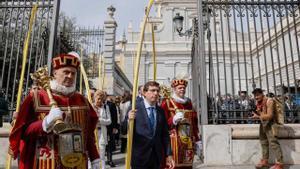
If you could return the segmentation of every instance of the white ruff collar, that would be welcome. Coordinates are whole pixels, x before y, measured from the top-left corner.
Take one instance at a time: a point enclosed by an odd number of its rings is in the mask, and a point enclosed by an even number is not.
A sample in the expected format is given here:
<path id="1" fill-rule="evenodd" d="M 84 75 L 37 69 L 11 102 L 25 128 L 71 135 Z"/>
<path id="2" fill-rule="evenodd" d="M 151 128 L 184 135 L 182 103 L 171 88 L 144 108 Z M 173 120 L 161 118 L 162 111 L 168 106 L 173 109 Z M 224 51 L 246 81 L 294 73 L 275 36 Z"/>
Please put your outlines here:
<path id="1" fill-rule="evenodd" d="M 76 89 L 75 82 L 73 86 L 69 87 L 64 86 L 57 83 L 56 80 L 51 80 L 50 83 L 51 90 L 58 93 L 63 95 L 66 96 L 70 94 L 75 92 Z"/>
<path id="2" fill-rule="evenodd" d="M 184 96 L 184 98 L 182 98 L 178 97 L 175 93 L 172 95 L 172 98 L 177 102 L 183 104 L 187 103 L 187 102 L 189 99 L 188 98 Z"/>

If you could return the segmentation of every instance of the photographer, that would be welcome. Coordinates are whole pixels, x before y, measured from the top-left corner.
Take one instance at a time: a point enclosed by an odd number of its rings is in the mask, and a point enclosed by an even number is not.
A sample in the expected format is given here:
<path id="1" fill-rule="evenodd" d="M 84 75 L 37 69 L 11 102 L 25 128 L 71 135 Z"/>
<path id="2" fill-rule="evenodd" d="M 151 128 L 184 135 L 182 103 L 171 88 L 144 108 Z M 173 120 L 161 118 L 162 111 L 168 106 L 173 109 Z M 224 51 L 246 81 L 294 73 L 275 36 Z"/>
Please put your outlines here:
<path id="1" fill-rule="evenodd" d="M 268 159 L 269 161 L 269 143 L 275 155 L 276 159 L 276 163 L 269 169 L 283 169 L 283 156 L 281 148 L 278 139 L 274 134 L 272 130 L 273 125 L 275 125 L 274 106 L 274 102 L 272 98 L 267 98 L 264 94 L 262 89 L 258 88 L 257 88 L 252 92 L 255 97 L 256 103 L 256 111 L 252 113 L 252 118 L 254 119 L 258 119 L 261 121 L 259 133 L 259 138 L 261 143 L 262 149 L 262 158 L 258 164 L 256 166 L 257 169 L 261 169 L 269 166 Z"/>

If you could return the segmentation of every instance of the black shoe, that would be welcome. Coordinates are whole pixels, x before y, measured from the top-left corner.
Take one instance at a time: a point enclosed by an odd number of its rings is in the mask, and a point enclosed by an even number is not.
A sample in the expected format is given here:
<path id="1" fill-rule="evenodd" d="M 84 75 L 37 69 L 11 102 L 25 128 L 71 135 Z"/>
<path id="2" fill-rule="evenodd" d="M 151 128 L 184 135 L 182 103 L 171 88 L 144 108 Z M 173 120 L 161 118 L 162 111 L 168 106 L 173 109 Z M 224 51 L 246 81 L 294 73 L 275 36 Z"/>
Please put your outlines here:
<path id="1" fill-rule="evenodd" d="M 112 168 L 117 166 L 111 161 L 107 163 L 109 164 L 107 165 L 111 165 L 109 166 L 112 167 Z"/>

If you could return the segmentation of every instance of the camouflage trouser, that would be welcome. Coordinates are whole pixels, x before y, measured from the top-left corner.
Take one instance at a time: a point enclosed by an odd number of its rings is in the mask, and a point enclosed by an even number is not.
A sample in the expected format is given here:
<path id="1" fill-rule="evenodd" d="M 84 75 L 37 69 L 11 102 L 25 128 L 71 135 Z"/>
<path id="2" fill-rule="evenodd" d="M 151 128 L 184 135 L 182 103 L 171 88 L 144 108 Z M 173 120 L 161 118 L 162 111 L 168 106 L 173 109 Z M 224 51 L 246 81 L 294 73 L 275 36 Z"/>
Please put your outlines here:
<path id="1" fill-rule="evenodd" d="M 269 160 L 269 145 L 273 152 L 274 152 L 277 162 L 282 163 L 283 163 L 283 157 L 281 148 L 278 140 L 277 137 L 275 137 L 272 131 L 272 122 L 267 123 L 269 124 L 260 124 L 259 138 L 261 143 L 262 149 L 263 160 L 264 159 Z"/>

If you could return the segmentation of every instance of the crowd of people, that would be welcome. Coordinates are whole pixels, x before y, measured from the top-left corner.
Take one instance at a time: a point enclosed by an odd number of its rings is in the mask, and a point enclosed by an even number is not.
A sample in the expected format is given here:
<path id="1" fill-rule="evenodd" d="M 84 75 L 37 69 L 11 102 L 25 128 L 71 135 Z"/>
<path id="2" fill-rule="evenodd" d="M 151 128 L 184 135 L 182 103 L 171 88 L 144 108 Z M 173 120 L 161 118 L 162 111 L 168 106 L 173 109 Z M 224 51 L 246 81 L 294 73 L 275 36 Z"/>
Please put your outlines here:
<path id="1" fill-rule="evenodd" d="M 162 88 L 159 83 L 151 80 L 138 88 L 139 95 L 135 98 L 136 106 L 132 108 L 132 96 L 130 91 L 124 91 L 122 96 L 109 95 L 104 90 L 91 89 L 92 103 L 89 103 L 85 96 L 76 91 L 76 74 L 81 61 L 73 54 L 61 54 L 53 59 L 53 78 L 45 88 L 38 86 L 32 88 L 28 95 L 23 101 L 19 111 L 14 114 L 15 122 L 9 138 L 10 144 L 10 154 L 18 161 L 20 169 L 80 168 L 105 169 L 108 164 L 111 168 L 115 167 L 113 156 L 114 150 L 124 154 L 128 150 L 132 152 L 131 169 L 192 169 L 196 146 L 199 145 L 200 138 L 198 126 L 198 114 L 193 108 L 191 100 L 185 95 L 188 81 L 182 78 L 173 79 L 170 85 L 173 93 L 167 91 L 161 92 Z M 269 166 L 269 144 L 275 153 L 277 162 L 270 168 L 275 169 L 283 169 L 283 156 L 277 136 L 273 131 L 278 124 L 284 124 L 283 120 L 277 113 L 274 96 L 265 96 L 262 89 L 255 89 L 252 93 L 254 97 L 249 97 L 245 91 L 239 92 L 239 98 L 235 99 L 229 95 L 223 97 L 219 96 L 215 99 L 210 99 L 210 109 L 215 109 L 227 111 L 231 110 L 235 111 L 242 110 L 251 112 L 246 120 L 256 120 L 260 125 L 259 135 L 262 147 L 262 158 L 255 168 L 261 168 Z M 134 122 L 132 148 L 127 150 L 128 123 Z M 294 105 L 286 96 L 283 104 L 288 109 Z M 119 145 L 120 150 L 116 149 Z"/>
<path id="2" fill-rule="evenodd" d="M 223 124 L 234 123 L 241 124 L 248 123 L 250 124 L 255 123 L 259 123 L 254 120 L 249 120 L 249 118 L 256 107 L 255 103 L 255 99 L 254 95 L 250 94 L 246 91 L 240 91 L 237 95 L 233 95 L 229 94 L 223 95 L 217 94 L 217 97 L 209 97 L 209 114 L 210 122 L 213 123 L 213 118 L 215 121 L 215 123 Z M 282 98 L 279 94 L 276 97 L 274 93 L 269 93 L 265 95 L 269 98 L 277 98 L 281 100 L 284 105 L 284 110 L 286 118 L 286 123 L 298 123 L 300 120 L 300 105 L 297 101 L 296 97 L 290 94 L 285 94 Z"/>
<path id="3" fill-rule="evenodd" d="M 113 155 L 115 151 L 119 151 L 119 153 L 125 153 L 127 144 L 127 132 L 122 129 L 120 124 L 123 122 L 131 104 L 131 100 L 132 96 L 129 91 L 124 91 L 124 94 L 121 96 L 116 96 L 108 95 L 104 90 L 98 90 L 94 88 L 91 88 L 91 93 L 93 100 L 93 106 L 99 118 L 97 126 L 98 134 L 99 146 L 101 162 L 102 169 L 106 168 L 107 164 L 112 168 L 116 166 L 113 160 Z M 120 150 L 117 149 L 118 145 L 120 148 Z"/>
<path id="4" fill-rule="evenodd" d="M 39 71 L 35 78 L 46 79 L 34 85 L 23 101 L 19 111 L 14 113 L 13 127 L 9 139 L 10 144 L 9 151 L 13 158 L 18 160 L 18 168 L 23 169 L 78 168 L 105 169 L 108 164 L 111 168 L 115 167 L 113 156 L 114 150 L 123 153 L 127 151 L 132 151 L 131 169 L 192 168 L 196 144 L 199 140 L 198 123 L 198 117 L 189 98 L 185 96 L 187 81 L 183 79 L 174 79 L 171 83 L 173 94 L 160 98 L 161 85 L 154 81 L 150 81 L 139 87 L 139 94 L 136 98 L 136 107 L 132 108 L 132 96 L 130 91 L 124 91 L 123 96 L 115 96 L 107 94 L 104 90 L 91 89 L 92 102 L 88 101 L 87 97 L 76 91 L 76 78 L 80 62 L 78 54 L 71 53 L 67 54 L 60 54 L 52 59 L 52 73 L 53 79 L 44 77 L 47 76 Z M 131 121 L 135 124 L 132 135 L 133 141 L 131 150 L 127 150 L 128 125 Z M 116 150 L 119 144 L 121 150 Z"/>
<path id="5" fill-rule="evenodd" d="M 94 100 L 94 106 L 99 118 L 98 134 L 99 138 L 101 165 L 103 169 L 106 167 L 105 158 L 106 153 L 109 167 L 115 167 L 114 163 L 110 155 L 112 151 L 116 151 L 116 146 L 120 146 L 120 153 L 126 153 L 127 139 L 128 121 L 130 118 L 134 119 L 137 110 L 138 114 L 142 114 L 144 105 L 147 111 L 150 106 L 156 111 L 156 118 L 159 118 L 159 114 L 162 115 L 157 122 L 161 122 L 161 127 L 157 128 L 158 137 L 162 137 L 164 141 L 156 143 L 159 145 L 157 149 L 147 156 L 145 154 L 149 153 L 148 151 L 154 148 L 148 146 L 161 139 L 159 138 L 151 139 L 147 142 L 144 137 L 136 133 L 134 136 L 133 150 L 140 150 L 138 151 L 134 151 L 132 168 L 141 168 L 150 167 L 149 169 L 169 166 L 171 168 L 176 164 L 177 168 L 190 168 L 193 162 L 194 150 L 197 141 L 199 141 L 198 129 L 197 114 L 193 109 L 190 99 L 185 96 L 185 90 L 187 85 L 187 81 L 181 79 L 181 81 L 177 80 L 173 82 L 174 93 L 172 101 L 161 96 L 159 83 L 152 81 L 148 82 L 144 85 L 140 85 L 138 89 L 138 95 L 136 99 L 137 105 L 135 110 L 131 112 L 132 96 L 131 91 L 124 91 L 123 96 L 107 96 L 106 92 L 100 90 L 92 89 L 92 93 Z M 147 133 L 147 129 L 142 126 L 136 126 L 136 132 Z M 116 126 L 115 131 L 116 132 L 107 132 L 109 125 Z M 186 141 L 177 138 L 185 137 L 185 139 L 189 138 L 191 133 L 191 138 Z M 181 124 L 183 129 L 179 130 L 176 126 Z M 154 131 L 151 131 L 149 137 L 154 137 Z M 176 153 L 176 159 L 173 160 L 172 153 Z M 174 142 L 180 142 L 180 147 Z M 160 161 L 162 162 L 153 163 L 153 161 Z M 148 163 L 141 163 L 141 161 L 150 162 Z M 166 149 L 162 152 L 159 151 L 164 148 Z M 159 125 L 158 123 L 154 124 L 154 121 L 152 125 Z M 143 122 L 144 118 L 139 119 Z M 139 125 L 137 121 L 135 125 Z M 161 129 L 164 132 L 159 132 Z M 162 158 L 167 155 L 167 158 Z"/>

